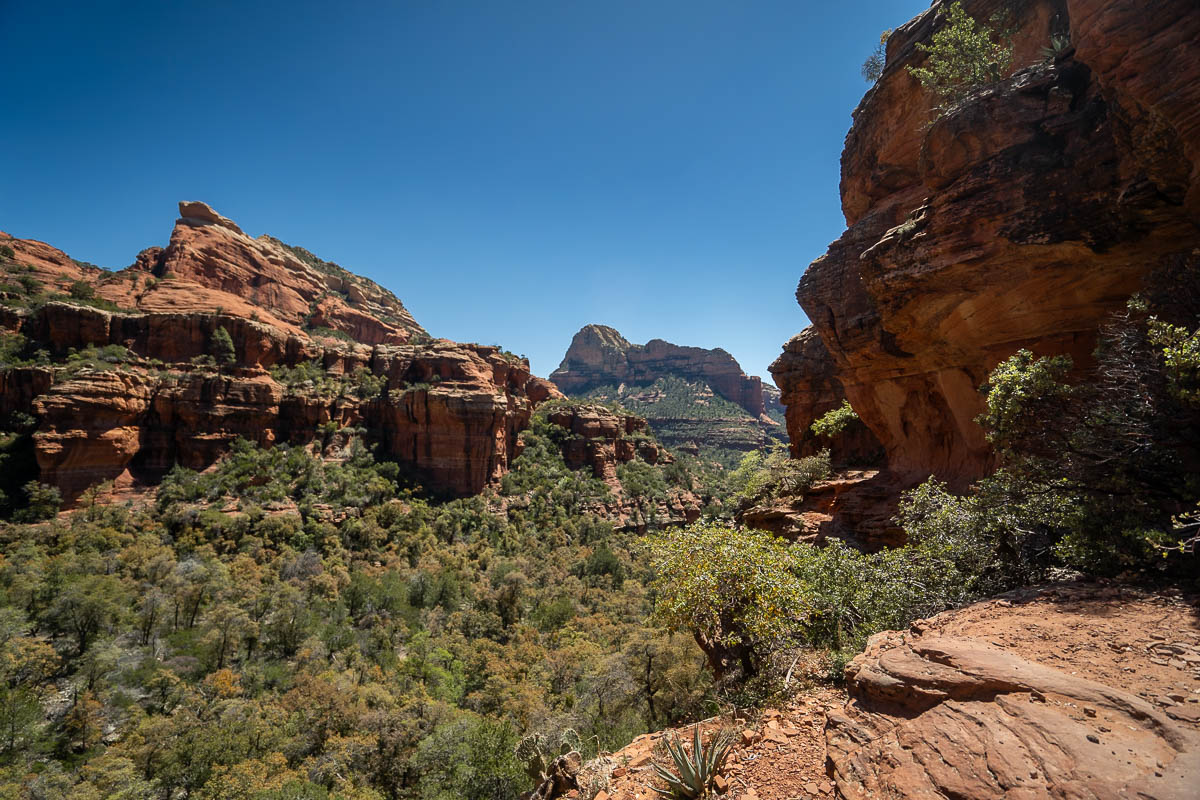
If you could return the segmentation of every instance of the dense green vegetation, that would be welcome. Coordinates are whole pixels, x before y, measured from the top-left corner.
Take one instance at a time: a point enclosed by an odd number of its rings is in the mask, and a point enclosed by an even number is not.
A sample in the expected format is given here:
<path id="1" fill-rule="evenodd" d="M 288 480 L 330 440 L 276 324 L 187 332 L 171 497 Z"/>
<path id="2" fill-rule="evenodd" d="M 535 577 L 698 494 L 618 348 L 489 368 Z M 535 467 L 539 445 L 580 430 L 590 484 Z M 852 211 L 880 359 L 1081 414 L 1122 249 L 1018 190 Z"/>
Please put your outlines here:
<path id="1" fill-rule="evenodd" d="M 273 379 L 284 386 L 285 390 L 290 393 L 327 397 L 352 396 L 361 399 L 369 399 L 380 394 L 386 384 L 386 378 L 374 374 L 366 367 L 359 367 L 350 373 L 332 373 L 326 370 L 316 361 L 303 361 L 292 367 L 282 365 L 273 366 L 270 371 Z"/>
<path id="2" fill-rule="evenodd" d="M 751 446 L 732 469 L 686 454 L 663 466 L 636 458 L 616 467 L 619 491 L 561 456 L 579 437 L 547 418 L 573 401 L 546 402 L 521 436 L 522 452 L 498 487 L 470 499 L 441 500 L 424 493 L 399 464 L 376 456 L 351 429 L 325 431 L 348 443 L 340 460 L 323 460 L 304 447 L 261 449 L 243 440 L 210 471 L 171 470 L 149 506 L 103 505 L 91 489 L 72 515 L 57 516 L 62 497 L 36 480 L 29 414 L 0 419 L 0 519 L 0 611 L 0 797 L 249 798 L 509 798 L 528 790 L 562 741 L 590 756 L 643 732 L 772 696 L 802 647 L 826 652 L 832 677 L 873 633 L 1065 570 L 1107 575 L 1194 575 L 1200 514 L 1200 303 L 1177 287 L 1197 285 L 1194 266 L 1183 265 L 1102 329 L 1094 359 L 1086 366 L 1021 350 L 997 366 L 985 387 L 984 425 L 1000 468 L 963 496 L 932 478 L 904 497 L 897 520 L 908 536 L 905 546 L 868 554 L 835 540 L 818 547 L 735 526 L 731 511 L 798 498 L 832 474 L 828 453 L 792 460 L 783 447 Z M 667 377 L 650 386 L 600 389 L 592 395 L 649 417 L 651 424 L 759 424 L 703 385 Z M 375 398 L 389 386 L 364 368 L 344 375 L 306 361 L 271 371 L 289 394 Z M 68 352 L 54 363 L 55 381 L 134 359 L 123 347 L 111 345 Z M 663 503 L 682 489 L 708 501 L 701 523 L 664 528 Z M 17 333 L 0 335 L 0 368 L 48 364 L 49 356 Z M 237 359 L 231 336 L 217 327 L 204 363 L 227 365 Z M 845 403 L 812 424 L 814 434 L 833 435 L 857 418 Z M 623 529 L 603 515 L 620 502 L 628 515 Z M 654 442 L 645 432 L 628 436 L 638 446 Z"/>
<path id="3" fill-rule="evenodd" d="M 831 437 L 845 430 L 850 424 L 859 419 L 858 415 L 853 409 L 848 400 L 843 400 L 842 404 L 819 417 L 810 426 L 810 431 L 819 436 Z"/>
<path id="4" fill-rule="evenodd" d="M 784 498 L 797 498 L 803 496 L 815 484 L 828 478 L 832 472 L 829 451 L 824 451 L 814 456 L 798 459 L 790 459 L 786 445 L 776 445 L 765 451 L 757 451 L 746 454 L 737 467 L 729 476 L 727 484 L 733 496 L 743 508 L 770 502 Z"/>
<path id="5" fill-rule="evenodd" d="M 882 630 L 904 627 L 913 619 L 967 602 L 1003 587 L 992 570 L 999 559 L 995 542 L 931 514 L 930 488 L 922 488 L 907 500 L 900 515 L 910 537 L 907 546 L 871 554 L 862 553 L 835 539 L 824 546 L 789 542 L 765 532 L 710 525 L 665 532 L 653 538 L 650 551 L 661 599 L 656 613 L 669 627 L 693 631 L 715 674 L 723 677 L 736 667 L 742 679 L 762 676 L 769 682 L 783 677 L 769 670 L 787 666 L 778 657 L 801 645 L 829 650 L 836 664 L 860 650 L 869 635 Z"/>
<path id="6" fill-rule="evenodd" d="M 241 441 L 215 470 L 200 474 L 177 468 L 167 476 L 150 508 L 96 505 L 85 495 L 80 511 L 48 522 L 0 527 L 0 732 L 0 796 L 318 798 L 509 798 L 533 786 L 515 752 L 523 735 L 551 737 L 571 728 L 588 754 L 622 745 L 638 733 L 707 712 L 716 695 L 690 635 L 672 634 L 651 619 L 650 573 L 634 537 L 579 509 L 610 491 L 600 481 L 567 469 L 552 438 L 557 435 L 541 416 L 526 434 L 525 449 L 498 495 L 434 503 L 405 482 L 397 464 L 378 460 L 357 441 L 342 464 L 320 461 L 304 449 L 281 446 L 266 451 Z"/>
<path id="7" fill-rule="evenodd" d="M 776 429 L 768 429 L 743 408 L 719 395 L 703 382 L 689 381 L 679 376 L 667 375 L 645 385 L 602 386 L 591 389 L 582 397 L 586 399 L 615 404 L 647 419 L 658 439 L 671 448 L 694 450 L 700 460 L 720 469 L 732 469 L 746 452 L 759 450 L 771 441 L 780 441 L 787 435 L 780 416 L 775 420 L 780 426 Z"/>

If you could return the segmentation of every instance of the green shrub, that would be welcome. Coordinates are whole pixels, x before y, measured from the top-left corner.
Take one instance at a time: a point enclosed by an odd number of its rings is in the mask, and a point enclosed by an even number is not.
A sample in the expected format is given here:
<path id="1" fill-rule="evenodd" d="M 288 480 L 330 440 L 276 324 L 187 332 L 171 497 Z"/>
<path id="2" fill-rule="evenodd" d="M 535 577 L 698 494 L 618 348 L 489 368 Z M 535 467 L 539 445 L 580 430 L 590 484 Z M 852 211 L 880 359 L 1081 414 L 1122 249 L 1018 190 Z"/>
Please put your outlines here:
<path id="1" fill-rule="evenodd" d="M 875 83 L 881 77 L 886 65 L 886 48 L 887 42 L 893 30 L 889 29 L 881 33 L 876 47 L 864 62 L 861 68 L 861 74 L 868 83 Z"/>
<path id="2" fill-rule="evenodd" d="M 370 399 L 379 395 L 386 384 L 386 378 L 374 375 L 370 370 L 364 367 L 358 367 L 351 376 L 351 380 L 354 394 L 361 399 Z"/>
<path id="3" fill-rule="evenodd" d="M 829 411 L 817 419 L 811 424 L 810 429 L 815 435 L 830 437 L 842 432 L 850 424 L 860 418 L 851 406 L 848 400 L 843 400 L 842 404 L 838 407 Z"/>
<path id="4" fill-rule="evenodd" d="M 0 368 L 4 368 L 23 365 L 29 362 L 24 356 L 28 346 L 28 339 L 19 333 L 0 333 Z"/>
<path id="5" fill-rule="evenodd" d="M 475 721 L 463 719 L 437 728 L 422 740 L 412 760 L 415 773 L 419 776 L 417 796 L 423 800 L 510 800 L 530 788 L 528 778 L 515 755 L 517 736 L 509 725 L 488 720 Z"/>
<path id="6" fill-rule="evenodd" d="M 231 337 L 227 329 L 222 326 L 215 329 L 210 340 L 210 352 L 218 364 L 228 366 L 236 360 L 236 350 Z"/>
<path id="7" fill-rule="evenodd" d="M 692 632 L 718 679 L 739 666 L 745 677 L 756 675 L 771 651 L 793 641 L 807 619 L 809 607 L 796 567 L 797 547 L 767 533 L 712 524 L 699 524 L 684 528 L 669 529 L 648 540 L 647 547 L 659 597 L 655 613 L 668 627 Z"/>
<path id="8" fill-rule="evenodd" d="M 42 282 L 38 280 L 31 275 L 21 275 L 16 279 L 26 294 L 32 297 L 38 295 L 42 292 L 43 286 Z"/>
<path id="9" fill-rule="evenodd" d="M 1148 332 L 1150 344 L 1160 349 L 1171 393 L 1179 400 L 1193 406 L 1200 404 L 1200 329 L 1189 331 L 1185 326 L 1169 324 L 1152 316 L 1148 321 Z"/>
<path id="10" fill-rule="evenodd" d="M 922 86 L 936 95 L 942 107 L 953 105 L 975 89 L 1001 79 L 1007 72 L 1012 60 L 1012 45 L 1006 36 L 999 34 L 990 26 L 980 24 L 963 9 L 960 2 L 955 2 L 944 8 L 945 21 L 933 35 L 930 44 L 917 43 L 916 47 L 927 55 L 925 63 L 922 67 L 908 67 L 908 72 L 920 82 Z"/>
<path id="11" fill-rule="evenodd" d="M 27 500 L 25 507 L 17 510 L 13 516 L 15 522 L 36 522 L 51 519 L 58 513 L 62 503 L 62 497 L 59 489 L 36 481 L 30 481 L 22 487 Z"/>
<path id="12" fill-rule="evenodd" d="M 90 300 L 95 299 L 95 290 L 93 286 L 82 280 L 75 280 L 70 286 L 68 294 L 72 299 L 79 300 Z"/>
<path id="13" fill-rule="evenodd" d="M 349 334 L 343 331 L 325 326 L 321 326 L 305 325 L 305 331 L 313 337 L 331 338 L 349 342 L 355 342 L 354 338 Z"/>
<path id="14" fill-rule="evenodd" d="M 730 487 L 744 507 L 765 503 L 784 498 L 799 498 L 809 491 L 814 485 L 828 478 L 831 473 L 830 455 L 827 450 L 814 456 L 797 459 L 790 458 L 786 446 L 776 445 L 765 453 L 758 451 L 747 454 L 729 478 Z"/>
<path id="15" fill-rule="evenodd" d="M 1039 357 L 1024 349 L 997 365 L 986 386 L 986 409 L 979 418 L 1003 468 L 979 485 L 971 502 L 979 514 L 992 520 L 1014 555 L 1051 563 L 1051 552 L 1067 566 L 1104 574 L 1145 568 L 1159 561 L 1164 550 L 1178 550 L 1186 532 L 1176 520 L 1200 500 L 1200 484 L 1186 464 L 1200 451 L 1200 409 L 1195 401 L 1200 362 L 1200 333 L 1147 316 L 1147 302 L 1138 299 L 1101 330 L 1093 367 L 1077 374 L 1067 356 Z"/>

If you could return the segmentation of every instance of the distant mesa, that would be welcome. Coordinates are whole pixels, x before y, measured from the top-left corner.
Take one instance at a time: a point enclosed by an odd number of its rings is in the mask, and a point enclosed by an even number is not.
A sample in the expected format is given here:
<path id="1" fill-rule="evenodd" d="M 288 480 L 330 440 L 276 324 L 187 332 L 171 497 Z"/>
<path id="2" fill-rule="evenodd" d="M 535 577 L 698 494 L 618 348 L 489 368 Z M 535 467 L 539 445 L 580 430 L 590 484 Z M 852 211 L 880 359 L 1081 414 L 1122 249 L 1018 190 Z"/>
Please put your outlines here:
<path id="1" fill-rule="evenodd" d="M 783 414 L 778 389 L 744 373 L 737 361 L 726 350 L 681 346 L 656 338 L 643 345 L 632 344 L 612 327 L 591 324 L 576 333 L 562 362 L 549 379 L 568 396 L 618 404 L 646 418 L 661 443 L 678 450 L 709 456 L 729 467 L 744 453 L 784 439 Z"/>
<path id="2" fill-rule="evenodd" d="M 757 417 L 764 414 L 765 404 L 761 378 L 746 375 L 731 354 L 720 348 L 708 349 L 675 345 L 661 339 L 652 339 L 644 345 L 631 344 L 616 330 L 607 326 L 591 324 L 577 332 L 560 366 L 549 377 L 565 394 L 581 394 L 597 387 L 624 383 L 647 384 L 667 375 L 705 381 L 721 396 Z"/>

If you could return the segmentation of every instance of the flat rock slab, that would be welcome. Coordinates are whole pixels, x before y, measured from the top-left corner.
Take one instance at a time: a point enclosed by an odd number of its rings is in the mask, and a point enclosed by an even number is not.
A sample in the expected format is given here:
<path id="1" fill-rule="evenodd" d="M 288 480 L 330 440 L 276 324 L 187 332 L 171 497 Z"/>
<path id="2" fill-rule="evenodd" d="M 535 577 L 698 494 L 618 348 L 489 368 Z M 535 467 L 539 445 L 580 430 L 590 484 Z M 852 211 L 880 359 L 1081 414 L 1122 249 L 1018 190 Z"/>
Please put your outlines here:
<path id="1" fill-rule="evenodd" d="M 1030 592 L 917 622 L 910 631 L 880 633 L 846 669 L 851 700 L 842 712 L 831 713 L 825 728 L 829 765 L 840 793 L 847 798 L 1054 798 L 1195 800 L 1200 788 L 1200 727 L 1193 721 L 1200 702 L 1200 678 L 1178 657 L 1181 666 L 1159 665 L 1156 654 L 1169 647 L 1190 655 L 1200 647 L 1196 608 L 1179 600 L 1099 587 L 1072 587 Z"/>

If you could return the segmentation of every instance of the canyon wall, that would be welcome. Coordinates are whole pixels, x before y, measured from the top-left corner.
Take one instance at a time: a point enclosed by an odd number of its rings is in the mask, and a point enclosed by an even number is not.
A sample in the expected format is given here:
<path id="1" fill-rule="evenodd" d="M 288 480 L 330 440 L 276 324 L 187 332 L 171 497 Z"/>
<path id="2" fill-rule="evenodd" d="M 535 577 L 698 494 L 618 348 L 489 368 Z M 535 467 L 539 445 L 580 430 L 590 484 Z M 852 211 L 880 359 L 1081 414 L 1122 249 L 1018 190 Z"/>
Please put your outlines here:
<path id="1" fill-rule="evenodd" d="M 1165 0 L 1153 6 L 1085 0 L 965 0 L 963 7 L 979 21 L 1005 9 L 1014 29 L 1014 74 L 941 113 L 907 68 L 925 61 L 916 43 L 927 42 L 943 20 L 941 1 L 890 35 L 885 72 L 856 109 L 843 156 L 841 192 L 848 229 L 804 274 L 796 293 L 832 363 L 832 373 L 807 338 L 792 345 L 777 364 L 793 442 L 802 442 L 811 416 L 836 401 L 839 387 L 884 449 L 891 474 L 916 481 L 931 473 L 961 488 L 991 469 L 992 455 L 975 418 L 983 408 L 979 388 L 997 363 L 1023 346 L 1040 354 L 1067 353 L 1086 365 L 1098 326 L 1123 305 L 1157 266 L 1200 247 L 1200 10 L 1193 0 Z M 1071 45 L 1053 57 L 1041 52 L 1055 34 L 1069 34 Z M 807 359 L 818 365 L 807 378 L 793 367 Z"/>
<path id="2" fill-rule="evenodd" d="M 530 374 L 528 362 L 493 347 L 431 339 L 391 293 L 312 254 L 266 237 L 253 239 L 204 204 L 184 203 L 168 247 L 144 250 L 132 267 L 113 274 L 75 261 L 45 243 L 9 238 L 3 242 L 14 254 L 3 263 L 5 275 L 28 276 L 40 284 L 39 294 L 19 295 L 16 285 L 3 287 L 8 303 L 0 308 L 0 334 L 24 337 L 23 362 L 0 370 L 0 412 L 30 414 L 37 420 L 32 435 L 41 481 L 59 487 L 69 501 L 98 481 L 153 483 L 175 464 L 199 470 L 213 463 L 240 436 L 266 446 L 282 442 L 309 444 L 329 428 L 358 427 L 392 456 L 413 468 L 431 488 L 458 494 L 474 494 L 505 473 L 536 403 L 561 395 L 553 385 Z M 234 352 L 228 363 L 217 363 L 214 336 L 220 328 L 229 334 Z M 306 364 L 320 380 L 287 380 L 287 369 Z M 91 288 L 90 305 L 69 298 L 82 285 Z"/>

